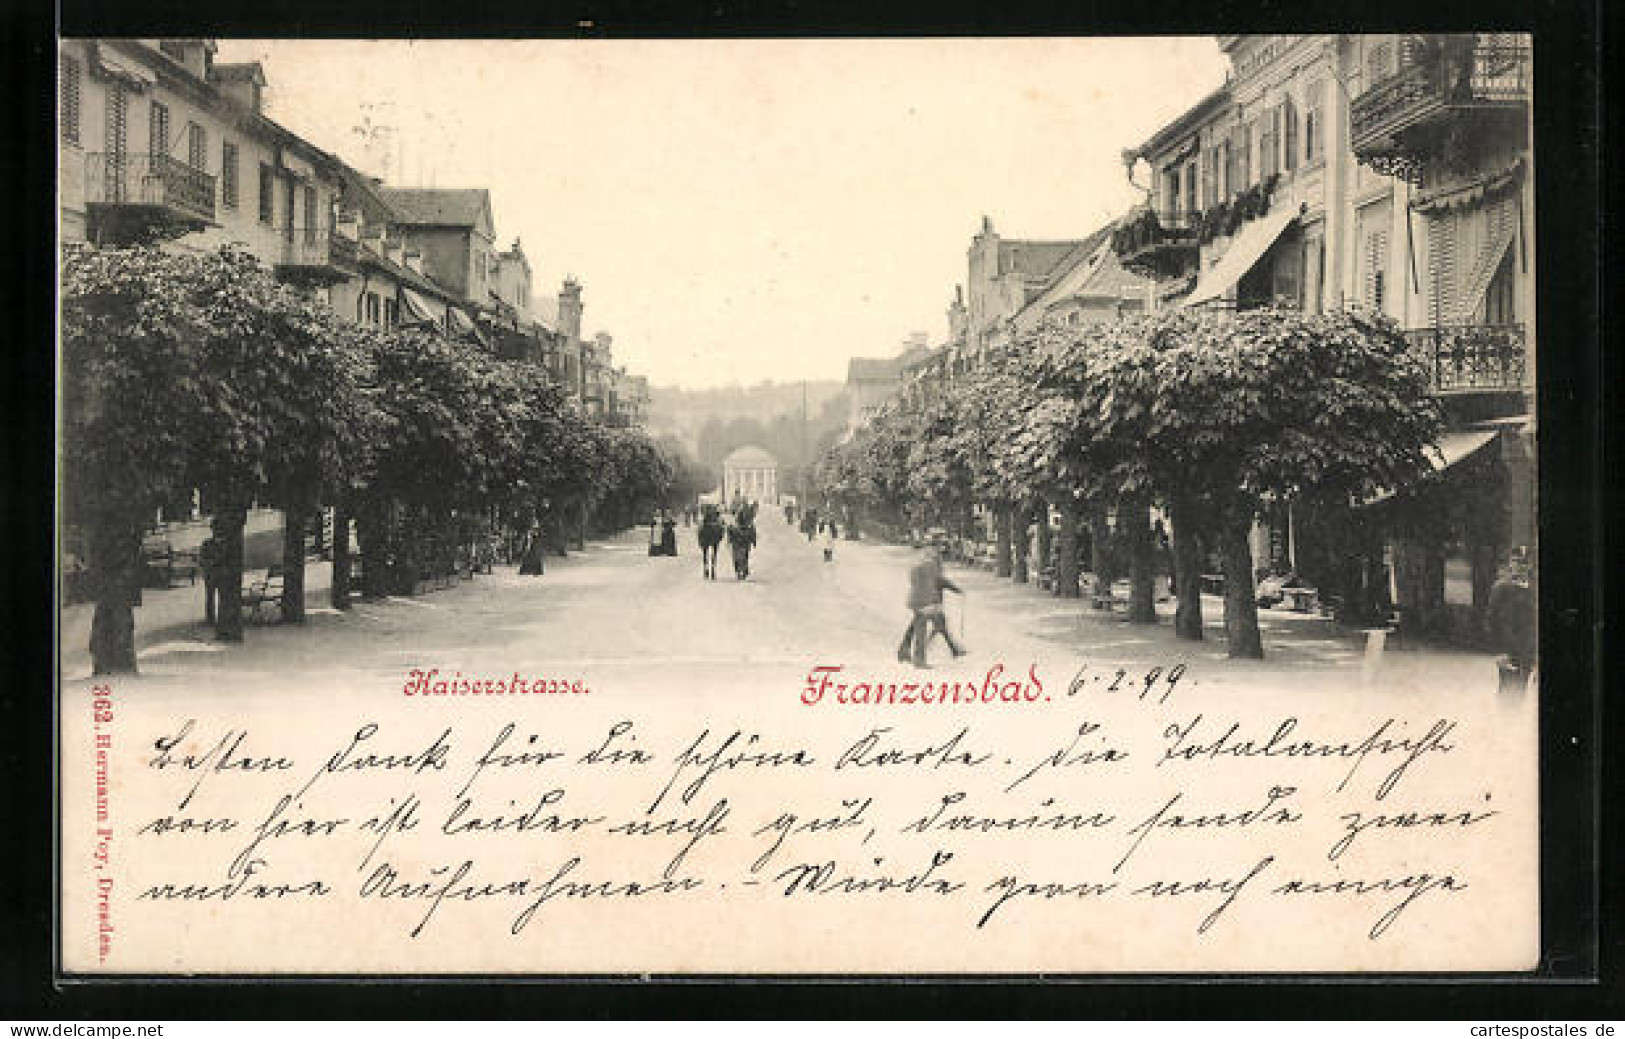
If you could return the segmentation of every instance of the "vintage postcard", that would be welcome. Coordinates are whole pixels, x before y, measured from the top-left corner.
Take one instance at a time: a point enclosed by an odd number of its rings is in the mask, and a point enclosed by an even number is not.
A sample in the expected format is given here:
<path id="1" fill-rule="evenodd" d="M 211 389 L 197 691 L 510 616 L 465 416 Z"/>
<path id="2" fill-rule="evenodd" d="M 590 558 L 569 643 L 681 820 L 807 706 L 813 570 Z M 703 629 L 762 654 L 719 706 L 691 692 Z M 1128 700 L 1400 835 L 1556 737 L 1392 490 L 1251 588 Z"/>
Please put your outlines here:
<path id="1" fill-rule="evenodd" d="M 1526 33 L 1464 32 L 1129 38 L 450 41 L 71 37 L 59 40 L 60 959 L 65 975 L 860 975 L 1521 972 L 1540 960 L 1535 357 L 1537 250 L 1531 121 L 1534 45 Z"/>

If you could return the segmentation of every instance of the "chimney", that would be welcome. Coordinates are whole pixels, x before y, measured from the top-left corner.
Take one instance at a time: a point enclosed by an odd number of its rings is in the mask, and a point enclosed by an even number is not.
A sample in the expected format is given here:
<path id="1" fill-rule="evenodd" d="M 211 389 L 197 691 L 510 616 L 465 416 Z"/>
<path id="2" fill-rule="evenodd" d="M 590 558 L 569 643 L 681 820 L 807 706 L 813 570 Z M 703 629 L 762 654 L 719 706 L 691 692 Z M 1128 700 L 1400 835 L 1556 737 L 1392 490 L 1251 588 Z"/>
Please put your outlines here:
<path id="1" fill-rule="evenodd" d="M 208 78 L 221 93 L 238 104 L 261 115 L 263 107 L 263 91 L 267 84 L 262 68 L 258 62 L 213 64 L 208 73 Z"/>
<path id="2" fill-rule="evenodd" d="M 569 343 L 580 339 L 583 308 L 581 296 L 581 287 L 572 276 L 567 276 L 560 290 L 558 301 L 558 315 L 559 333 Z"/>

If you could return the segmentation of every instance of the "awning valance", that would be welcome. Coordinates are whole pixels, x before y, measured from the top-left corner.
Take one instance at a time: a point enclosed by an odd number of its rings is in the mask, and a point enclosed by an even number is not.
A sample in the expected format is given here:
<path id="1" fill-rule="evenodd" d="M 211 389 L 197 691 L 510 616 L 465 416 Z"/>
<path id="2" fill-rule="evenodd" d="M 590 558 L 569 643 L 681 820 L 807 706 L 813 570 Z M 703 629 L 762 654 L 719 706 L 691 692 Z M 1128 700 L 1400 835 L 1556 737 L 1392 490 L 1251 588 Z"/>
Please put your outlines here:
<path id="1" fill-rule="evenodd" d="M 430 323 L 439 324 L 440 320 L 435 314 L 435 307 L 432 302 L 412 289 L 403 287 L 402 292 L 403 303 L 412 323 Z"/>
<path id="2" fill-rule="evenodd" d="M 1297 207 L 1283 206 L 1244 225 L 1218 263 L 1201 274 L 1193 291 L 1183 302 L 1183 306 L 1194 306 L 1220 299 L 1252 269 L 1300 213 Z"/>
<path id="3" fill-rule="evenodd" d="M 1474 456 L 1498 437 L 1498 429 L 1471 429 L 1444 433 L 1434 447 L 1426 453 L 1435 473 L 1441 473 Z M 1362 503 L 1367 506 L 1379 504 L 1394 498 L 1396 492 L 1391 490 L 1382 492 Z"/>

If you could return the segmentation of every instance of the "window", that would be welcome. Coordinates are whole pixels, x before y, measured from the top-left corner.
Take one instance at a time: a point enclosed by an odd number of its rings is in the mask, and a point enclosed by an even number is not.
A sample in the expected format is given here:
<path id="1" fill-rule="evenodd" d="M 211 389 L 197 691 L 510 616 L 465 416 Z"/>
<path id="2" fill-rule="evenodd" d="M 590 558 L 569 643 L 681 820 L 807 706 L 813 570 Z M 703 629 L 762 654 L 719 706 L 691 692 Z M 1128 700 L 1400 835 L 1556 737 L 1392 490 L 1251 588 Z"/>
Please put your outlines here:
<path id="1" fill-rule="evenodd" d="M 1252 141 L 1254 133 L 1254 121 L 1249 121 L 1241 126 L 1239 134 L 1239 146 L 1238 169 L 1240 175 L 1237 185 L 1237 192 L 1243 190 L 1254 182 L 1255 169 L 1252 158 Z"/>
<path id="2" fill-rule="evenodd" d="M 367 323 L 376 327 L 380 323 L 381 317 L 380 297 L 377 293 L 369 292 L 366 297 L 366 307 Z"/>
<path id="3" fill-rule="evenodd" d="M 203 127 L 190 121 L 187 125 L 187 165 L 195 169 L 208 169 L 208 140 L 203 132 Z"/>
<path id="4" fill-rule="evenodd" d="M 1267 179 L 1279 171 L 1280 118 L 1281 108 L 1276 105 L 1263 114 L 1259 146 L 1260 179 Z"/>
<path id="5" fill-rule="evenodd" d="M 1319 159 L 1324 148 L 1322 137 L 1324 130 L 1322 105 L 1325 88 L 1325 81 L 1317 80 L 1310 84 L 1306 97 L 1306 111 L 1304 123 L 1304 162 L 1310 165 Z"/>
<path id="6" fill-rule="evenodd" d="M 150 106 L 149 135 L 149 151 L 155 157 L 169 154 L 169 111 L 167 105 L 154 99 Z"/>
<path id="7" fill-rule="evenodd" d="M 269 164 L 262 162 L 259 166 L 258 195 L 258 218 L 261 223 L 271 224 L 273 220 L 274 199 L 273 192 L 273 179 L 272 170 Z"/>
<path id="8" fill-rule="evenodd" d="M 60 110 L 59 117 L 62 139 L 73 144 L 80 144 L 81 66 L 76 57 L 62 57 L 59 72 Z"/>
<path id="9" fill-rule="evenodd" d="M 1370 49 L 1367 56 L 1367 78 L 1366 89 L 1369 89 L 1389 74 L 1391 63 L 1391 46 L 1387 43 L 1379 43 Z"/>
<path id="10" fill-rule="evenodd" d="M 237 147 L 233 142 L 225 141 L 222 145 L 221 186 L 222 205 L 234 208 L 238 205 L 238 154 Z"/>
<path id="11" fill-rule="evenodd" d="M 1176 167 L 1170 167 L 1164 170 L 1164 182 L 1166 186 L 1167 194 L 1165 208 L 1167 215 L 1177 215 L 1181 196 L 1180 191 L 1180 170 Z"/>
<path id="12" fill-rule="evenodd" d="M 1198 208 L 1198 164 L 1196 159 L 1192 159 L 1186 164 L 1183 182 L 1185 193 L 1184 211 L 1187 215 L 1194 214 Z"/>
<path id="13" fill-rule="evenodd" d="M 389 298 L 383 301 L 383 319 L 385 328 L 392 328 L 399 324 L 399 305 L 397 299 Z"/>
<path id="14" fill-rule="evenodd" d="M 1485 323 L 1491 325 L 1509 325 L 1517 322 L 1514 292 L 1514 273 L 1513 250 L 1508 248 L 1488 286 L 1485 296 Z"/>
<path id="15" fill-rule="evenodd" d="M 295 236 L 295 211 L 296 185 L 290 177 L 284 181 L 284 208 L 285 218 L 282 230 L 285 241 L 292 242 Z"/>
<path id="16" fill-rule="evenodd" d="M 317 200 L 316 192 L 314 186 L 306 185 L 304 189 L 304 239 L 307 244 L 314 244 L 316 238 Z"/>
<path id="17" fill-rule="evenodd" d="M 1219 150 L 1215 147 L 1208 147 L 1203 154 L 1202 179 L 1202 205 L 1204 210 L 1210 210 L 1215 206 L 1218 200 L 1217 167 L 1218 163 L 1217 156 Z"/>
<path id="18" fill-rule="evenodd" d="M 1388 251 L 1388 233 L 1385 229 L 1368 231 L 1365 241 L 1365 259 L 1364 302 L 1367 309 L 1374 313 L 1381 313 L 1385 302 L 1385 280 Z"/>
<path id="19" fill-rule="evenodd" d="M 1228 135 L 1220 144 L 1217 150 L 1217 177 L 1221 179 L 1217 189 L 1217 201 L 1226 201 L 1234 192 L 1235 181 L 1234 160 L 1235 155 L 1231 140 Z"/>
<path id="20" fill-rule="evenodd" d="M 1298 132 L 1298 114 L 1294 102 L 1289 98 L 1282 101 L 1281 114 L 1283 130 L 1283 168 L 1289 172 L 1297 168 Z"/>

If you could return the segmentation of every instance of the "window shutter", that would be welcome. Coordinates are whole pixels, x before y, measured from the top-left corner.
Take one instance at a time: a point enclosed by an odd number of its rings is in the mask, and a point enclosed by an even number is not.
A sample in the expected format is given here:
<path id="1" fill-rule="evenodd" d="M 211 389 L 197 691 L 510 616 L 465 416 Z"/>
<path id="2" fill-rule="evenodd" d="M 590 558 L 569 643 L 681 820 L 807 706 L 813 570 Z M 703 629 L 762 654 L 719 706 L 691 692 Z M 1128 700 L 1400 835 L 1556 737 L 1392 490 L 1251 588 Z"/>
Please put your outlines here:
<path id="1" fill-rule="evenodd" d="M 203 127 L 191 121 L 188 125 L 188 164 L 193 168 L 201 171 L 207 169 L 206 148 L 206 136 Z"/>
<path id="2" fill-rule="evenodd" d="M 1294 170 L 1297 165 L 1298 131 L 1298 115 L 1293 101 L 1289 98 L 1282 101 L 1284 133 L 1283 149 L 1284 155 L 1284 168 L 1288 171 Z"/>
<path id="3" fill-rule="evenodd" d="M 1452 322 L 1455 311 L 1456 258 L 1455 253 L 1456 239 L 1453 214 L 1446 212 L 1430 216 L 1427 229 L 1431 288 L 1431 317 L 1435 327 Z"/>
<path id="4" fill-rule="evenodd" d="M 167 155 L 169 150 L 169 112 L 166 105 L 154 100 L 150 107 L 149 132 L 149 151 L 154 157 Z"/>
<path id="5" fill-rule="evenodd" d="M 59 116 L 62 136 L 68 143 L 78 144 L 80 140 L 81 70 L 80 62 L 75 57 L 62 57 L 60 68 L 60 112 Z"/>

